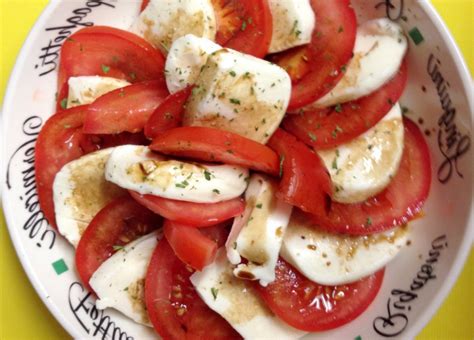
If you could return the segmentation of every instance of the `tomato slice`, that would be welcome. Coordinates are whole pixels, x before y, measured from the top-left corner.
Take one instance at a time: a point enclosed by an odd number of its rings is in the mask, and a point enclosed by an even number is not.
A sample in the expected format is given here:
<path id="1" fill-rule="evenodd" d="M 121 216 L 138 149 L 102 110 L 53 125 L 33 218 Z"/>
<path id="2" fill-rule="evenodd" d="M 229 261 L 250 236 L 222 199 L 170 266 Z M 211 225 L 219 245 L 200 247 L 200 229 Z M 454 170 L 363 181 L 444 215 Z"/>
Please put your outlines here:
<path id="1" fill-rule="evenodd" d="M 92 152 L 111 147 L 122 145 L 146 145 L 148 141 L 142 132 L 136 133 L 123 132 L 118 134 L 83 134 L 80 144 L 81 147 L 86 154 Z"/>
<path id="2" fill-rule="evenodd" d="M 212 2 L 217 22 L 216 44 L 258 57 L 263 58 L 268 52 L 272 36 L 272 17 L 269 5 L 267 0 L 212 0 Z"/>
<path id="3" fill-rule="evenodd" d="M 82 281 L 87 288 L 92 291 L 89 285 L 89 280 L 98 267 L 123 246 L 130 242 L 159 228 L 162 223 L 162 219 L 138 203 L 130 197 L 126 196 L 115 200 L 106 205 L 94 218 L 87 227 L 80 240 L 76 252 L 75 260 L 77 270 Z"/>
<path id="4" fill-rule="evenodd" d="M 320 157 L 293 136 L 283 130 L 278 129 L 269 141 L 269 146 L 280 155 L 282 178 L 276 195 L 280 199 L 307 212 L 317 215 L 326 215 L 328 198 L 332 193 L 332 185 L 330 177 L 325 166 Z"/>
<path id="5" fill-rule="evenodd" d="M 134 133 L 142 130 L 151 115 L 169 94 L 165 85 L 158 81 L 147 81 L 114 90 L 100 97 L 89 105 L 88 112 L 85 118 L 83 132 L 93 134 L 113 134 L 126 131 Z"/>
<path id="6" fill-rule="evenodd" d="M 184 110 L 184 106 L 191 93 L 192 87 L 188 87 L 180 91 L 170 95 L 160 104 L 150 117 L 145 126 L 145 134 L 147 138 L 152 139 L 163 132 L 177 127 L 181 125 L 182 117 Z"/>
<path id="7" fill-rule="evenodd" d="M 189 280 L 192 271 L 177 258 L 166 239 L 162 239 L 158 244 L 151 258 L 145 281 L 145 301 L 149 317 L 157 333 L 165 339 L 200 339 L 229 340 L 241 338 L 235 330 L 218 314 L 213 311 L 202 301 Z"/>
<path id="8" fill-rule="evenodd" d="M 266 287 L 255 285 L 260 295 L 272 311 L 281 319 L 288 324 L 298 329 L 310 332 L 330 330 L 343 325 L 353 320 L 365 311 L 374 299 L 381 287 L 384 275 L 384 270 L 350 284 L 339 286 L 324 286 L 310 281 L 283 260 L 279 259 L 275 273 L 277 278 Z"/>
<path id="9" fill-rule="evenodd" d="M 150 0 L 143 0 L 141 4 L 140 11 L 141 13 L 148 5 Z"/>
<path id="10" fill-rule="evenodd" d="M 67 96 L 67 82 L 69 77 L 76 76 L 98 75 L 124 79 L 132 83 L 150 80 L 158 80 L 164 84 L 164 67 L 165 59 L 163 55 L 144 39 L 129 32 L 111 27 L 95 26 L 84 28 L 73 34 L 63 43 L 59 68 L 58 83 L 58 104 Z"/>
<path id="11" fill-rule="evenodd" d="M 384 191 L 362 203 L 354 204 L 344 204 L 332 202 L 327 216 L 311 216 L 312 220 L 323 228 L 336 232 L 358 235 L 366 235 L 381 232 L 403 224 L 416 217 L 420 212 L 429 193 L 431 181 L 431 161 L 428 147 L 422 133 L 414 122 L 404 118 L 405 136 L 404 153 L 397 173 L 389 185 Z"/>
<path id="12" fill-rule="evenodd" d="M 245 203 L 241 198 L 237 198 L 221 202 L 209 204 L 201 203 L 197 203 L 168 199 L 152 195 L 141 195 L 138 193 L 130 191 L 131 196 L 138 202 L 152 211 L 160 215 L 169 220 L 191 226 L 200 227 L 205 227 L 214 225 L 225 221 L 242 213 L 245 208 Z"/>
<path id="13" fill-rule="evenodd" d="M 316 27 L 313 33 L 311 42 L 307 47 L 293 49 L 276 55 L 272 60 L 288 71 L 293 81 L 293 87 L 288 111 L 296 110 L 315 101 L 330 91 L 342 78 L 344 66 L 351 60 L 355 42 L 357 27 L 357 22 L 354 10 L 351 6 L 350 0 L 311 0 L 311 5 L 316 17 Z"/>
<path id="14" fill-rule="evenodd" d="M 154 139 L 150 147 L 153 150 L 169 155 L 192 158 L 200 161 L 221 162 L 229 164 L 242 166 L 274 175 L 279 174 L 279 163 L 277 154 L 268 147 L 264 145 L 234 133 L 213 128 L 190 126 L 169 130 Z"/>
<path id="15" fill-rule="evenodd" d="M 283 127 L 308 145 L 316 149 L 321 149 L 332 148 L 344 143 L 348 142 L 368 130 L 381 120 L 400 98 L 406 85 L 407 79 L 407 64 L 405 60 L 396 76 L 381 88 L 370 95 L 354 101 L 339 105 L 331 109 L 323 109 L 302 112 L 296 115 L 287 115 L 283 123 Z"/>
<path id="16" fill-rule="evenodd" d="M 82 135 L 81 130 L 87 106 L 78 106 L 52 116 L 47 121 L 39 133 L 35 148 L 35 176 L 40 206 L 50 225 L 56 228 L 53 197 L 53 183 L 56 175 L 64 165 L 82 156 L 84 152 L 81 146 Z"/>
<path id="17" fill-rule="evenodd" d="M 213 262 L 215 258 L 217 250 L 217 244 L 213 241 L 204 235 L 197 229 L 184 224 L 168 220 L 166 220 L 164 224 L 164 233 L 166 238 L 176 255 L 179 259 L 193 268 L 200 271 L 207 265 Z"/>

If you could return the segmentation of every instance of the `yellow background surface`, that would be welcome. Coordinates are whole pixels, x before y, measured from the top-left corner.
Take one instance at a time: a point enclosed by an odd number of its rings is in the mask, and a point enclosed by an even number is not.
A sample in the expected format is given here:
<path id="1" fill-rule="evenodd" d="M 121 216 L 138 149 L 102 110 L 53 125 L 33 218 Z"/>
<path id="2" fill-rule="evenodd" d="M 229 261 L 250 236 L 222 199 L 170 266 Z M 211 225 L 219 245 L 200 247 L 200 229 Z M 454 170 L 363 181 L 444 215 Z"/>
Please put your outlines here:
<path id="1" fill-rule="evenodd" d="M 3 217 L 0 211 L 0 340 L 46 339 L 51 340 L 70 338 L 42 303 L 29 282 L 18 260 L 9 237 Z M 418 336 L 417 340 L 442 339 L 470 340 L 474 339 L 474 313 L 473 309 L 474 299 L 474 253 L 472 250 L 470 256 L 460 277 L 444 304 L 424 330 Z M 47 0 L 0 0 L 0 102 L 3 102 L 3 97 L 9 76 L 18 53 L 29 31 L 43 8 L 47 5 Z M 469 65 L 472 74 L 474 70 L 474 0 L 432 0 L 434 4 L 454 35 Z"/>

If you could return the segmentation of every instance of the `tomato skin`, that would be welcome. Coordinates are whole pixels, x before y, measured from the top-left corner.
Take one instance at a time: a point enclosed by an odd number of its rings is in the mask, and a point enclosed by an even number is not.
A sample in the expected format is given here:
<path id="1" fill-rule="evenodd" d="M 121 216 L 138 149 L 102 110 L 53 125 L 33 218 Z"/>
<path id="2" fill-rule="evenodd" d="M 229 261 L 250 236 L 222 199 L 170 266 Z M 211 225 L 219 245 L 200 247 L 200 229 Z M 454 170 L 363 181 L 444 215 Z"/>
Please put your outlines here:
<path id="1" fill-rule="evenodd" d="M 70 77 L 96 75 L 123 79 L 133 83 L 150 80 L 157 80 L 164 84 L 164 67 L 165 59 L 163 55 L 145 40 L 129 32 L 111 27 L 97 26 L 82 28 L 72 35 L 63 43 L 59 67 L 58 86 L 59 95 L 57 100 L 59 108 L 62 100 L 67 97 L 67 82 Z"/>
<path id="2" fill-rule="evenodd" d="M 148 81 L 146 82 L 138 83 L 122 88 L 117 89 L 102 96 L 89 105 L 83 128 L 84 133 L 93 134 L 114 134 L 126 131 L 134 133 L 142 130 L 153 112 L 163 101 L 169 94 L 167 89 L 161 82 L 155 81 Z"/>
<path id="3" fill-rule="evenodd" d="M 84 152 L 81 147 L 81 143 L 82 135 L 81 130 L 87 106 L 77 106 L 52 116 L 47 121 L 39 133 L 35 148 L 35 176 L 40 206 L 50 225 L 56 228 L 53 195 L 53 183 L 56 175 L 64 165 L 82 156 Z"/>
<path id="4" fill-rule="evenodd" d="M 143 0 L 141 4 L 140 11 L 141 13 L 148 5 L 150 0 Z"/>
<path id="5" fill-rule="evenodd" d="M 93 134 L 83 134 L 81 139 L 80 146 L 86 154 L 92 152 L 111 147 L 122 145 L 147 145 L 147 140 L 143 134 L 144 133 L 132 133 L 124 132 L 117 134 L 101 134 L 97 135 Z"/>
<path id="6" fill-rule="evenodd" d="M 351 7 L 350 0 L 311 0 L 311 5 L 316 17 L 316 27 L 313 33 L 311 42 L 304 51 L 299 48 L 284 52 L 272 60 L 284 68 L 294 67 L 294 54 L 297 59 L 296 63 L 303 63 L 304 72 L 293 71 L 289 70 L 290 75 L 297 74 L 301 79 L 293 79 L 293 85 L 290 102 L 288 109 L 289 112 L 296 110 L 317 100 L 330 91 L 339 81 L 343 75 L 342 69 L 350 61 L 355 43 L 357 24 L 355 10 Z M 280 62 L 281 58 L 290 60 Z M 304 55 L 303 59 L 298 57 Z"/>
<path id="7" fill-rule="evenodd" d="M 267 0 L 212 0 L 217 22 L 216 44 L 261 58 L 267 54 L 271 42 L 273 25 L 271 11 Z"/>
<path id="8" fill-rule="evenodd" d="M 157 107 L 146 123 L 144 131 L 147 138 L 152 139 L 158 136 L 163 132 L 177 127 L 181 125 L 183 112 L 184 112 L 184 106 L 191 93 L 192 87 L 188 87 L 180 91 L 170 95 Z"/>
<path id="9" fill-rule="evenodd" d="M 331 109 L 318 109 L 301 112 L 300 114 L 288 115 L 283 122 L 283 128 L 293 134 L 308 145 L 318 150 L 332 148 L 350 141 L 368 130 L 381 120 L 392 108 L 394 104 L 398 102 L 406 86 L 407 78 L 407 62 L 404 60 L 396 76 L 382 87 L 368 96 L 341 105 Z"/>
<path id="10" fill-rule="evenodd" d="M 189 126 L 169 130 L 154 139 L 150 147 L 152 150 L 169 155 L 181 157 L 188 157 L 194 159 L 203 161 L 218 162 L 246 167 L 257 171 L 261 171 L 273 175 L 277 175 L 279 171 L 279 163 L 277 154 L 268 147 L 264 145 L 231 132 L 205 127 Z"/>
<path id="11" fill-rule="evenodd" d="M 82 281 L 87 288 L 92 291 L 89 282 L 90 278 L 100 265 L 117 251 L 115 247 L 123 246 L 130 242 L 159 228 L 162 223 L 162 219 L 136 202 L 129 195 L 116 199 L 104 207 L 94 218 L 87 227 L 80 240 L 76 252 L 75 260 L 77 270 Z"/>
<path id="12" fill-rule="evenodd" d="M 151 195 L 141 195 L 138 193 L 130 191 L 131 196 L 138 202 L 152 211 L 160 215 L 169 220 L 191 226 L 200 227 L 205 227 L 214 225 L 225 221 L 242 213 L 246 207 L 243 199 L 239 198 L 221 202 L 209 204 L 205 204 L 190 202 L 173 200 Z"/>
<path id="13" fill-rule="evenodd" d="M 416 217 L 421 210 L 429 194 L 431 181 L 431 163 L 429 149 L 421 132 L 415 123 L 405 117 L 404 121 L 405 131 L 405 137 L 404 151 L 398 171 L 386 189 L 380 193 L 364 202 L 356 204 L 344 204 L 332 202 L 327 216 L 317 215 L 308 215 L 315 224 L 332 232 L 345 233 L 355 235 L 366 235 L 381 232 L 403 224 Z"/>
<path id="14" fill-rule="evenodd" d="M 164 234 L 166 238 L 176 255 L 179 259 L 193 268 L 200 271 L 207 265 L 213 262 L 215 258 L 217 250 L 217 244 L 205 236 L 197 229 L 184 224 L 168 220 L 166 220 L 164 224 Z"/>
<path id="15" fill-rule="evenodd" d="M 165 339 L 193 339 L 229 340 L 241 338 L 238 334 L 221 316 L 210 309 L 201 299 L 190 282 L 189 278 L 192 273 L 176 256 L 166 239 L 162 239 L 158 244 L 152 255 L 145 280 L 145 302 L 150 320 L 158 334 Z"/>
<path id="16" fill-rule="evenodd" d="M 290 265 L 280 258 L 276 268 L 276 280 L 265 287 L 255 284 L 256 289 L 267 305 L 281 320 L 298 329 L 311 332 L 330 330 L 343 325 L 355 319 L 367 309 L 376 296 L 381 287 L 384 275 L 383 269 L 378 272 L 351 284 L 340 286 L 322 286 L 307 279 Z M 327 304 L 333 307 L 327 312 Z M 324 308 L 319 308 L 321 303 Z"/>
<path id="17" fill-rule="evenodd" d="M 332 193 L 332 185 L 330 177 L 324 164 L 318 155 L 311 151 L 308 147 L 291 135 L 283 130 L 278 129 L 271 138 L 268 145 L 279 154 L 282 161 L 282 176 L 276 196 L 280 199 L 307 212 L 317 215 L 325 216 L 328 198 Z"/>

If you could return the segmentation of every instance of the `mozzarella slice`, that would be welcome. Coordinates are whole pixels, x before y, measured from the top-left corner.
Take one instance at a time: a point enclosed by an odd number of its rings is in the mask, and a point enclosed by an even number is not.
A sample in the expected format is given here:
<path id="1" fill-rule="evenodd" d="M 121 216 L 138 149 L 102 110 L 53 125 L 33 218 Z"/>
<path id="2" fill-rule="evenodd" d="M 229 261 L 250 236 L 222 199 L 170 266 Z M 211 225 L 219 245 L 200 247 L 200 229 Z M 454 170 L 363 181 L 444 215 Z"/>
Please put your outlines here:
<path id="1" fill-rule="evenodd" d="M 168 160 L 162 156 L 154 153 L 145 146 L 126 145 L 115 148 L 106 164 L 106 179 L 123 188 L 135 191 L 141 194 L 150 194 L 170 199 L 200 203 L 214 203 L 238 197 L 245 191 L 247 184 L 248 170 L 239 166 L 221 165 L 209 165 L 172 160 Z"/>
<path id="2" fill-rule="evenodd" d="M 211 54 L 203 67 L 195 87 L 187 103 L 183 119 L 184 125 L 213 127 L 233 132 L 265 144 L 278 127 L 286 111 L 289 101 L 291 90 L 291 82 L 287 73 L 281 68 L 266 61 L 231 50 L 223 49 Z"/>
<path id="3" fill-rule="evenodd" d="M 353 100 L 366 96 L 379 88 L 395 76 L 400 67 L 408 46 L 407 40 L 400 25 L 386 18 L 367 21 L 358 28 L 354 50 L 354 56 L 346 68 L 345 74 L 341 80 L 332 91 L 309 106 L 309 108 L 317 108 L 326 107 Z"/>
<path id="4" fill-rule="evenodd" d="M 235 218 L 231 234 L 226 245 L 228 260 L 234 264 L 239 264 L 234 271 L 234 275 L 240 278 L 254 280 L 260 280 L 260 284 L 264 286 L 275 280 L 275 270 L 284 234 L 290 218 L 292 207 L 274 197 L 278 187 L 278 183 L 266 176 L 254 173 L 250 178 L 249 185 L 245 193 L 246 209 L 242 215 Z M 240 264 L 241 257 L 245 258 L 249 262 Z"/>
<path id="5" fill-rule="evenodd" d="M 146 310 L 144 298 L 144 286 L 147 268 L 154 250 L 161 235 L 157 230 L 136 240 L 128 244 L 118 251 L 103 263 L 94 273 L 89 281 L 90 285 L 99 298 L 96 302 L 97 309 L 104 309 L 110 307 L 116 309 L 137 322 L 151 327 Z"/>
<path id="6" fill-rule="evenodd" d="M 175 40 L 187 34 L 192 34 L 196 36 L 214 40 L 216 33 L 216 20 L 211 0 L 150 0 L 149 4 L 141 13 L 130 29 L 133 32 L 143 37 L 166 55 L 170 47 Z"/>
<path id="7" fill-rule="evenodd" d="M 310 280 L 323 285 L 340 285 L 354 282 L 379 270 L 395 257 L 406 243 L 409 234 L 408 227 L 404 226 L 382 233 L 366 236 L 353 236 L 329 233 L 322 231 L 312 224 L 303 214 L 295 211 L 292 215 L 287 232 L 284 237 L 281 256 L 301 273 Z"/>
<path id="8" fill-rule="evenodd" d="M 269 53 L 279 52 L 293 47 L 309 43 L 311 41 L 312 35 L 315 25 L 315 16 L 309 0 L 269 0 L 269 4 L 272 15 L 273 30 Z"/>
<path id="9" fill-rule="evenodd" d="M 130 85 L 130 83 L 124 80 L 109 77 L 93 76 L 81 76 L 77 77 L 71 77 L 68 81 L 69 88 L 67 102 L 67 108 L 69 108 L 81 105 L 89 104 L 99 97 L 113 90 Z"/>
<path id="10" fill-rule="evenodd" d="M 228 321 L 230 325 L 246 339 L 263 339 L 272 338 L 281 340 L 286 339 L 297 339 L 303 336 L 305 332 L 294 329 L 278 319 L 268 308 L 258 295 L 253 286 L 246 281 L 238 279 L 232 275 L 232 267 L 227 260 L 224 249 L 220 249 L 214 262 L 204 268 L 202 272 L 196 272 L 189 278 L 200 296 L 207 305 Z"/>
<path id="11" fill-rule="evenodd" d="M 223 48 L 210 40 L 197 37 L 191 34 L 188 34 L 178 39 L 172 44 L 167 57 L 165 67 L 165 74 L 167 86 L 171 94 L 179 91 L 196 82 L 198 78 L 202 68 L 206 63 L 208 55 Z"/>
<path id="12" fill-rule="evenodd" d="M 361 202 L 380 192 L 388 185 L 398 169 L 403 154 L 404 136 L 404 130 L 400 106 L 398 102 L 379 123 L 363 134 L 353 140 L 334 149 L 317 151 L 330 173 L 334 189 L 333 194 L 333 200 L 344 203 L 352 203 Z"/>
<path id="13" fill-rule="evenodd" d="M 105 180 L 104 171 L 106 163 L 113 149 L 109 148 L 86 155 L 65 165 L 56 175 L 53 185 L 53 196 L 56 222 L 60 233 L 76 248 L 82 234 L 96 214 L 105 206 L 114 199 L 125 194 L 125 191 L 119 187 Z"/>

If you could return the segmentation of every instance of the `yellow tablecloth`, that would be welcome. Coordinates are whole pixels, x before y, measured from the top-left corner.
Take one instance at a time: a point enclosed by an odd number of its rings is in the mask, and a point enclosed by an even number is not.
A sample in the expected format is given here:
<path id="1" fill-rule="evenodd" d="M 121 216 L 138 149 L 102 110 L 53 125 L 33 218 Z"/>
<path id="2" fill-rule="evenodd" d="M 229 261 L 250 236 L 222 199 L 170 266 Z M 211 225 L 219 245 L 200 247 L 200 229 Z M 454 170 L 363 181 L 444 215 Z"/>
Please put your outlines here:
<path id="1" fill-rule="evenodd" d="M 22 268 L 10 241 L 3 217 L 0 211 L 0 340 L 45 339 L 68 339 L 68 335 L 52 316 L 36 295 Z M 474 295 L 472 291 L 474 287 L 474 252 L 471 250 L 471 254 L 460 277 L 449 296 L 435 316 L 418 337 L 419 340 L 436 339 L 474 339 L 474 320 L 472 306 L 474 299 Z M 2 102 L 4 93 L 10 73 L 22 44 L 38 16 L 47 3 L 47 0 L 0 0 L 0 102 Z M 445 20 L 456 39 L 470 67 L 472 73 L 474 73 L 474 0 L 432 0 Z"/>

